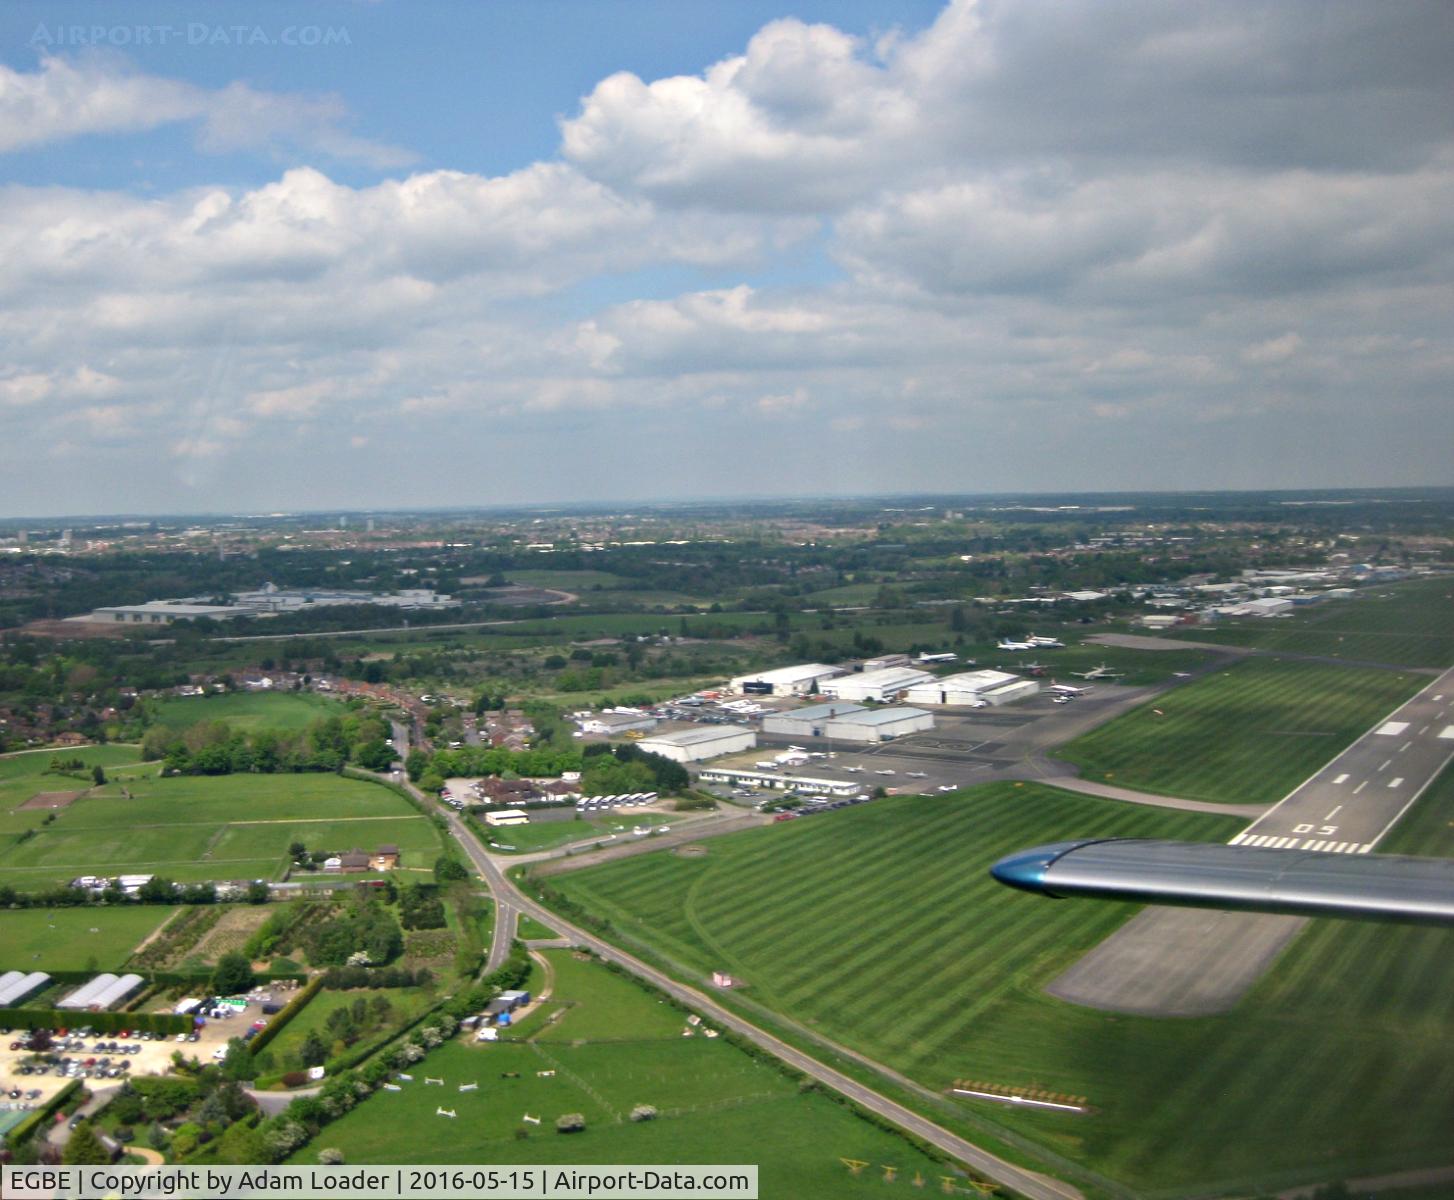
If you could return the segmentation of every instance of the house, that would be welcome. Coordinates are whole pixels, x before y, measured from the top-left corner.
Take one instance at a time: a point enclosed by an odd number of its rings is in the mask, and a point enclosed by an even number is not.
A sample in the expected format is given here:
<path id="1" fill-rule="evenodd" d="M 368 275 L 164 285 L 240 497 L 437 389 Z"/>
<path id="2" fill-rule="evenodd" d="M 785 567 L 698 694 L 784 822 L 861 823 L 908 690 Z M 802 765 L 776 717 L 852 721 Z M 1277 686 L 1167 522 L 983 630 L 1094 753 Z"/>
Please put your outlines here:
<path id="1" fill-rule="evenodd" d="M 394 870 L 399 866 L 400 854 L 397 846 L 390 844 L 385 844 L 378 847 L 369 861 L 370 868 L 374 870 Z"/>
<path id="2" fill-rule="evenodd" d="M 360 849 L 356 848 L 339 856 L 339 870 L 345 873 L 369 870 L 371 863 L 370 856 Z"/>

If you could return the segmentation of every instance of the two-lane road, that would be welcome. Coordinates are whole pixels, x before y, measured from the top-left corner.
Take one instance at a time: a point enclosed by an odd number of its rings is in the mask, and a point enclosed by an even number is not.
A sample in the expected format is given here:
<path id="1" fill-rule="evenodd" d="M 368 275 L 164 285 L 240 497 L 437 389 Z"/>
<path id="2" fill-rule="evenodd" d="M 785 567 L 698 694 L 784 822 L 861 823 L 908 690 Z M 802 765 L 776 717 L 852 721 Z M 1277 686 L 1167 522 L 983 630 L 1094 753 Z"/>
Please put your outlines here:
<path id="1" fill-rule="evenodd" d="M 1454 671 L 1452 667 L 1369 731 L 1230 842 L 1235 845 L 1360 854 L 1370 852 L 1454 756 Z"/>

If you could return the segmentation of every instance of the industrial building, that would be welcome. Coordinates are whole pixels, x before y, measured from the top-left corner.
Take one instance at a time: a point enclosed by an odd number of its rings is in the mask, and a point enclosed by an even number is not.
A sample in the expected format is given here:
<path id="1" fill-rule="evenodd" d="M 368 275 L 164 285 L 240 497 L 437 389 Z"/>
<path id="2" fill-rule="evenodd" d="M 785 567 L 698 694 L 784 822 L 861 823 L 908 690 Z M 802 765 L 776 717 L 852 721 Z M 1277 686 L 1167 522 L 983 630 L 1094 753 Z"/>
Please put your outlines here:
<path id="1" fill-rule="evenodd" d="M 924 730 L 933 729 L 934 716 L 925 710 L 909 707 L 890 707 L 880 709 L 864 710 L 834 718 L 824 723 L 824 736 L 834 739 L 869 743 L 885 741 Z"/>
<path id="2" fill-rule="evenodd" d="M 659 734 L 642 739 L 638 744 L 642 751 L 661 755 L 679 763 L 703 760 L 752 748 L 756 745 L 756 732 L 741 726 L 722 725 L 697 727 L 670 733 Z"/>
<path id="3" fill-rule="evenodd" d="M 658 723 L 656 718 L 644 713 L 636 712 L 608 711 L 579 718 L 578 725 L 583 734 L 596 734 L 608 736 L 619 736 L 630 731 L 648 731 L 654 729 Z"/>
<path id="4" fill-rule="evenodd" d="M 525 811 L 517 809 L 503 809 L 484 813 L 484 820 L 487 826 L 496 827 L 523 825 L 529 823 L 529 816 Z"/>
<path id="5" fill-rule="evenodd" d="M 12 970 L 0 977 L 0 1009 L 17 1006 L 49 984 L 51 978 L 48 974 L 36 971 L 27 974 Z"/>
<path id="6" fill-rule="evenodd" d="M 97 976 L 58 1002 L 57 1007 L 61 1009 L 99 1011 L 108 1009 L 132 994 L 144 983 L 143 977 L 136 974 L 128 974 L 118 977 L 111 973 L 104 973 Z"/>
<path id="7" fill-rule="evenodd" d="M 845 674 L 845 668 L 821 664 L 806 664 L 780 668 L 732 678 L 729 682 L 729 689 L 740 694 L 789 696 L 815 694 L 822 690 L 822 682 Z"/>
<path id="8" fill-rule="evenodd" d="M 780 774 L 757 769 L 705 768 L 700 774 L 701 781 L 728 784 L 735 787 L 752 787 L 795 791 L 844 797 L 854 795 L 865 790 L 859 782 Z"/>
<path id="9" fill-rule="evenodd" d="M 1032 679 L 1017 679 L 988 689 L 981 693 L 981 699 L 993 707 L 1025 699 L 1038 693 L 1040 689 L 1039 683 Z"/>
<path id="10" fill-rule="evenodd" d="M 871 701 L 881 703 L 897 699 L 908 689 L 933 679 L 930 673 L 909 667 L 892 667 L 883 669 L 845 675 L 825 683 L 820 687 L 823 694 L 835 699 L 858 702 Z"/>
<path id="11" fill-rule="evenodd" d="M 907 690 L 904 696 L 905 701 L 911 704 L 976 706 L 985 702 L 983 694 L 992 689 L 1014 682 L 1019 677 L 1011 673 L 987 669 L 954 674 L 926 681 Z"/>
<path id="12" fill-rule="evenodd" d="M 250 618 L 258 615 L 257 610 L 240 606 L 184 603 L 179 601 L 160 600 L 133 605 L 121 605 L 96 608 L 87 620 L 130 624 L 167 625 L 180 621 L 192 621 L 200 619 L 219 619 Z"/>
<path id="13" fill-rule="evenodd" d="M 864 706 L 845 702 L 837 702 L 810 706 L 792 711 L 764 716 L 762 720 L 762 733 L 794 737 L 823 736 L 824 723 L 833 718 L 868 711 Z"/>

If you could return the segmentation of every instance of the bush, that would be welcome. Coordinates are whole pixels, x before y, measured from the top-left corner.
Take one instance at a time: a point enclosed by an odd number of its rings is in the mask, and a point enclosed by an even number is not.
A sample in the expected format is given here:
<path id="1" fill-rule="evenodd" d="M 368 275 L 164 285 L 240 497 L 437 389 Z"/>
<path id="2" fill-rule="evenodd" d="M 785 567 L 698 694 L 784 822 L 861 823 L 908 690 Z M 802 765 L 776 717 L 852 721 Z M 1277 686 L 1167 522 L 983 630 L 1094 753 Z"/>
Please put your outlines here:
<path id="1" fill-rule="evenodd" d="M 572 1133 L 584 1131 L 586 1125 L 584 1115 L 580 1113 L 568 1113 L 558 1117 L 555 1124 L 558 1132 L 563 1133 Z"/>
<path id="2" fill-rule="evenodd" d="M 329 1147 L 320 1151 L 318 1155 L 319 1163 L 325 1165 L 339 1165 L 345 1163 L 345 1155 L 341 1149 L 334 1147 Z"/>
<path id="3" fill-rule="evenodd" d="M 630 1120 L 634 1122 L 643 1122 L 657 1118 L 658 1112 L 655 1106 L 647 1104 L 638 1104 L 630 1111 Z"/>

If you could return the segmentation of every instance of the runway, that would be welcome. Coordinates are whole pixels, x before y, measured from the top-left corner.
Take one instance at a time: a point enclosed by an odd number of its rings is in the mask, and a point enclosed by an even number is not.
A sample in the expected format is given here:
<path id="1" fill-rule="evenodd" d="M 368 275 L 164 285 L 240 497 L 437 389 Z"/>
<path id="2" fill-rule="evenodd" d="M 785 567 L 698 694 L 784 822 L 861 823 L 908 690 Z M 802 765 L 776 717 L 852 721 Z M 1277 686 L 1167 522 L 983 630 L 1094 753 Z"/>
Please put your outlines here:
<path id="1" fill-rule="evenodd" d="M 1235 838 L 1229 844 L 1335 853 L 1368 854 L 1454 756 L 1454 672 L 1451 668 L 1360 738 Z"/>

